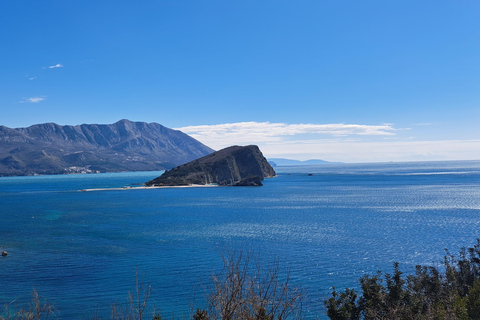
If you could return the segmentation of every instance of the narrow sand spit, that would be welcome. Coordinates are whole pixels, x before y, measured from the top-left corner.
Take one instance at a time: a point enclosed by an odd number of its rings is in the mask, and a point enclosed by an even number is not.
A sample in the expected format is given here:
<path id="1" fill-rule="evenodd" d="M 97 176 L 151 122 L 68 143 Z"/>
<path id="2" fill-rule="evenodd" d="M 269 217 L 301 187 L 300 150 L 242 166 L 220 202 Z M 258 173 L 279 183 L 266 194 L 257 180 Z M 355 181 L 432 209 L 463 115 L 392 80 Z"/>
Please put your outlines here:
<path id="1" fill-rule="evenodd" d="M 215 187 L 219 186 L 217 184 L 213 184 L 203 185 L 191 184 L 193 185 L 179 186 L 146 186 L 132 187 L 128 186 L 120 188 L 100 188 L 84 189 L 78 190 L 83 192 L 92 191 L 110 191 L 129 190 L 142 190 L 151 189 L 172 188 L 181 188 L 202 187 Z"/>

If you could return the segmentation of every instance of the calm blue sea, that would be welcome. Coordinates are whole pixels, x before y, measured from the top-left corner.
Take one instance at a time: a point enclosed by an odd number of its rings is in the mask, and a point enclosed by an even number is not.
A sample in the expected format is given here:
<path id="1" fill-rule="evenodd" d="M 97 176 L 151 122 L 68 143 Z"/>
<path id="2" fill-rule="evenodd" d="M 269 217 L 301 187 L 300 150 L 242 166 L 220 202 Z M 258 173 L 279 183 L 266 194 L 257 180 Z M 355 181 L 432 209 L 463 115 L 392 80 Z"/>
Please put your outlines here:
<path id="1" fill-rule="evenodd" d="M 307 167 L 276 167 L 277 177 L 265 180 L 263 187 L 172 188 L 141 190 L 78 191 L 82 189 L 134 186 L 158 176 L 161 172 L 152 172 L 0 178 L 0 250 L 9 251 L 8 257 L 0 257 L 0 304 L 27 301 L 32 288 L 55 304 L 60 319 L 87 319 L 96 310 L 108 318 L 111 302 L 123 303 L 134 287 L 136 270 L 153 289 L 149 308 L 161 309 L 164 316 L 169 317 L 174 313 L 177 318 L 187 314 L 193 300 L 202 308 L 202 284 L 207 283 L 210 275 L 222 267 L 220 251 L 234 248 L 254 248 L 266 264 L 278 258 L 280 265 L 290 269 L 293 284 L 307 289 L 309 317 L 317 315 L 324 319 L 322 304 L 334 285 L 338 288 L 358 286 L 358 277 L 378 270 L 391 272 L 393 262 L 398 261 L 403 271 L 411 271 L 416 264 L 438 264 L 446 248 L 455 253 L 463 246 L 473 245 L 480 232 L 480 161 L 370 164 L 335 164 Z"/>

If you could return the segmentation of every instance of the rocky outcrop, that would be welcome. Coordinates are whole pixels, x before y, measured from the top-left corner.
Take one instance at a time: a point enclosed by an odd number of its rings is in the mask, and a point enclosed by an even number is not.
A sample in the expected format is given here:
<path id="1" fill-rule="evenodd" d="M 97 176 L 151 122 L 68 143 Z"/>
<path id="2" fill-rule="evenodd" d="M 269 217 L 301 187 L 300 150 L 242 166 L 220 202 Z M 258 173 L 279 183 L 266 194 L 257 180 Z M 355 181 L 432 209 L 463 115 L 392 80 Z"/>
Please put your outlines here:
<path id="1" fill-rule="evenodd" d="M 267 161 L 257 146 L 252 145 L 250 146 L 234 146 L 223 149 L 183 165 L 179 166 L 167 171 L 159 177 L 146 183 L 147 186 L 177 186 L 197 184 L 200 185 L 212 184 L 216 183 L 223 186 L 258 186 L 262 185 L 261 181 L 266 178 L 275 176 L 275 172 L 271 166 Z"/>
<path id="2" fill-rule="evenodd" d="M 157 123 L 134 122 L 127 120 L 122 120 L 112 124 L 85 124 L 73 126 L 63 126 L 53 123 L 38 124 L 25 128 L 12 129 L 4 126 L 0 126 L 0 176 L 77 173 L 91 172 L 147 171 L 169 169 L 213 152 L 212 149 L 180 131 L 167 128 Z"/>
<path id="3" fill-rule="evenodd" d="M 256 175 L 250 175 L 246 177 L 237 182 L 233 183 L 232 186 L 261 186 L 263 185 L 261 177 Z"/>

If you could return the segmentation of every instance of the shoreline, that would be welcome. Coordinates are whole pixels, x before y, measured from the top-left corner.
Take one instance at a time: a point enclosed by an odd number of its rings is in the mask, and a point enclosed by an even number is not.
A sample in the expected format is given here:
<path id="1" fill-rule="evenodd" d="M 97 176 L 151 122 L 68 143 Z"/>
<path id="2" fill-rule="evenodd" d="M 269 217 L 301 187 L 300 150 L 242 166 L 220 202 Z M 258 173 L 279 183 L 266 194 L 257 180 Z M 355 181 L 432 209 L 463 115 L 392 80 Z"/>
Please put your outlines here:
<path id="1" fill-rule="evenodd" d="M 113 191 L 134 190 L 141 190 L 154 189 L 175 188 L 181 188 L 202 187 L 218 187 L 218 185 L 214 184 L 203 185 L 195 184 L 191 184 L 193 185 L 175 186 L 144 186 L 132 187 L 128 186 L 124 187 L 100 188 L 82 189 L 78 190 L 79 191 L 83 192 L 100 191 Z"/>

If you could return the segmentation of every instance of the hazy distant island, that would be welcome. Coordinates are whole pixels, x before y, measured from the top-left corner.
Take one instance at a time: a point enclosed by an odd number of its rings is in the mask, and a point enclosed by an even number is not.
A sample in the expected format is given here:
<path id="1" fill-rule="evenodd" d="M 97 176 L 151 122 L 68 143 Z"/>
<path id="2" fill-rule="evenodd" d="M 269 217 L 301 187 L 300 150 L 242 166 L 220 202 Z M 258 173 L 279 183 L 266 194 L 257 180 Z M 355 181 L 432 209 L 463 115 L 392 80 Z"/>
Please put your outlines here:
<path id="1" fill-rule="evenodd" d="M 72 126 L 68 125 L 63 126 L 53 123 L 36 124 L 26 128 L 10 128 L 0 125 L 0 176 L 38 175 L 51 174 L 84 173 L 138 171 L 152 171 L 169 169 L 206 155 L 215 151 L 180 131 L 167 128 L 157 123 L 134 122 L 127 120 L 121 120 L 113 124 L 85 124 Z"/>
<path id="2" fill-rule="evenodd" d="M 147 182 L 146 186 L 173 186 L 218 184 L 222 186 L 262 186 L 262 179 L 275 176 L 275 171 L 265 158 L 258 147 L 254 145 L 248 146 L 232 146 L 218 151 L 167 171 L 159 177 Z"/>
<path id="3" fill-rule="evenodd" d="M 297 166 L 302 165 L 300 166 L 314 165 L 333 164 L 337 164 L 342 162 L 331 162 L 318 159 L 313 159 L 301 161 L 302 160 L 297 160 L 281 158 L 268 158 L 268 161 L 273 167 L 278 166 Z"/>

